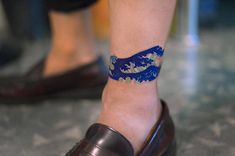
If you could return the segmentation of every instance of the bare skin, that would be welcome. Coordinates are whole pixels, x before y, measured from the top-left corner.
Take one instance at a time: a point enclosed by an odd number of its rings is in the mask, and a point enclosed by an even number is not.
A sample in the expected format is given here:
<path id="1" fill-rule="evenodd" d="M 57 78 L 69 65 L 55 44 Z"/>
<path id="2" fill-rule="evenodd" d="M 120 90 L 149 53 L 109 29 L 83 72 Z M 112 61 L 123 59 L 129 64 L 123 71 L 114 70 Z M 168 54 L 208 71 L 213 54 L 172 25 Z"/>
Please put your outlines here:
<path id="1" fill-rule="evenodd" d="M 168 36 L 176 2 L 176 0 L 167 0 L 163 1 L 159 0 L 109 0 L 111 19 L 111 52 L 118 57 L 123 58 L 127 58 L 141 51 L 157 45 L 164 47 Z M 148 135 L 160 116 L 162 109 L 157 89 L 157 80 L 141 84 L 129 83 L 121 82 L 109 79 L 107 84 L 103 92 L 102 105 L 103 105 L 102 110 L 97 122 L 105 124 L 110 126 L 122 133 L 132 144 L 136 153 L 140 150 Z"/>
<path id="2" fill-rule="evenodd" d="M 52 45 L 49 54 L 47 58 L 46 64 L 44 72 L 44 76 L 49 76 L 62 73 L 66 71 L 74 68 L 91 62 L 96 59 L 95 48 L 94 41 L 92 33 L 90 17 L 90 11 L 81 11 L 69 13 L 62 13 L 53 11 L 49 13 L 52 31 Z"/>

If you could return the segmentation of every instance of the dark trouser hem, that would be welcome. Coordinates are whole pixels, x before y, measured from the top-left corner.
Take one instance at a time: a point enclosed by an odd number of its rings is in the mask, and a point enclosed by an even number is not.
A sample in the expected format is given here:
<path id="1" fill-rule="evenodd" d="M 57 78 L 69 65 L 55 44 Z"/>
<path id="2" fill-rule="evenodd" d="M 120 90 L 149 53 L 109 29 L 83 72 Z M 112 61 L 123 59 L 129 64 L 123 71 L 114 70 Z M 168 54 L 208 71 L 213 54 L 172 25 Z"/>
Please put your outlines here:
<path id="1" fill-rule="evenodd" d="M 86 8 L 92 5 L 96 2 L 98 1 L 96 0 L 45 0 L 47 5 L 48 10 L 51 11 L 55 11 L 65 13 L 69 13 L 81 10 Z"/>

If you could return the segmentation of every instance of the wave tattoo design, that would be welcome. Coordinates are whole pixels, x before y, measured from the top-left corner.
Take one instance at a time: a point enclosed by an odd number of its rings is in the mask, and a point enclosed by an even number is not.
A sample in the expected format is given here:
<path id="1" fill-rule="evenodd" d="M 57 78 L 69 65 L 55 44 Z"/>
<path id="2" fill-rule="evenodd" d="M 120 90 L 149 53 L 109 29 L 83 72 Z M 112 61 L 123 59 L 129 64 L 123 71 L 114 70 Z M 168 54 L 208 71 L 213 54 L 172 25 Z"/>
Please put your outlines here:
<path id="1" fill-rule="evenodd" d="M 129 82 L 134 81 L 138 83 L 141 83 L 151 81 L 156 79 L 160 71 L 161 67 L 162 57 L 164 53 L 164 49 L 159 46 L 155 46 L 155 47 L 149 49 L 141 52 L 132 56 L 128 58 L 118 58 L 115 56 L 111 56 L 110 58 L 109 73 L 110 78 L 120 81 L 125 81 Z"/>

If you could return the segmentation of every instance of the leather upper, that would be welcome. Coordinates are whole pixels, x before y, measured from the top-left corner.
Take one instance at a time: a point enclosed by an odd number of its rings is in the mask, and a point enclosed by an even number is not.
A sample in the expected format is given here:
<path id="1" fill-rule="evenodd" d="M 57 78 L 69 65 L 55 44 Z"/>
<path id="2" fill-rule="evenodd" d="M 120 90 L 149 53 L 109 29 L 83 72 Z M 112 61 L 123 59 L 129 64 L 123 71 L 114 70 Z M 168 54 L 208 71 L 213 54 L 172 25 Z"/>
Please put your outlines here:
<path id="1" fill-rule="evenodd" d="M 134 151 L 132 146 L 130 142 L 121 134 L 115 130 L 105 125 L 99 124 L 93 124 L 88 130 L 84 139 L 70 150 L 65 156 L 134 156 Z M 162 114 L 159 120 L 154 127 L 148 138 L 144 144 L 143 147 L 137 155 L 140 156 L 161 156 L 162 153 L 165 152 L 170 145 L 173 141 L 174 137 L 174 125 L 169 113 L 168 107 L 164 101 L 162 101 L 163 109 Z"/>
<path id="2" fill-rule="evenodd" d="M 86 137 L 76 146 L 70 152 L 65 155 L 68 156 L 86 156 L 90 155 L 95 156 L 118 156 L 120 155 L 125 156 L 129 156 L 134 154 L 134 152 L 132 146 L 128 140 L 118 132 L 115 130 L 105 125 L 99 124 L 93 124 L 89 129 L 86 134 Z"/>
<path id="3" fill-rule="evenodd" d="M 98 87 L 104 86 L 107 80 L 107 76 L 102 58 L 100 57 L 95 61 L 89 64 L 70 70 L 62 74 L 55 75 L 47 77 L 43 77 L 43 73 L 44 65 L 45 60 L 40 61 L 37 65 L 32 68 L 28 73 L 22 76 L 0 77 L 0 99 L 5 100 L 9 99 L 10 100 L 14 99 L 15 100 L 19 100 L 31 98 L 41 96 L 53 94 L 62 91 L 77 89 Z"/>

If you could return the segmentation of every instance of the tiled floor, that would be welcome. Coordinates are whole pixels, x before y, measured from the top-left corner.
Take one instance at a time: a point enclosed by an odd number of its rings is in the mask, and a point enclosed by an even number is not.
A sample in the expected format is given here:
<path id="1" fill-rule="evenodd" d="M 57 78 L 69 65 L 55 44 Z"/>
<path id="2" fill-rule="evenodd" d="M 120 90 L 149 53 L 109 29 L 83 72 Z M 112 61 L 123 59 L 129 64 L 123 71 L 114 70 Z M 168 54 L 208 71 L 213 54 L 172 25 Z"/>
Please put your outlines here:
<path id="1" fill-rule="evenodd" d="M 219 31 L 203 32 L 201 40 L 202 44 L 198 47 L 186 47 L 177 39 L 171 39 L 168 45 L 163 68 L 160 76 L 159 85 L 161 97 L 169 103 L 176 125 L 177 130 L 178 152 L 178 156 L 235 156 L 235 47 L 235 30 L 221 30 Z M 100 101 L 59 99 L 61 100 L 49 100 L 36 104 L 31 104 L 10 105 L 0 104 L 0 155 L 9 156 L 63 156 L 68 149 L 84 135 L 85 131 L 90 124 L 95 121 L 96 117 L 99 112 L 100 105 Z M 25 71 L 27 67 L 40 57 L 42 51 L 46 51 L 47 44 L 37 45 L 28 47 L 25 58 L 18 62 L 1 71 L 1 74 L 8 74 L 17 71 Z M 100 46 L 107 52 L 106 46 Z"/>

